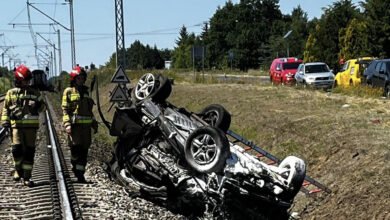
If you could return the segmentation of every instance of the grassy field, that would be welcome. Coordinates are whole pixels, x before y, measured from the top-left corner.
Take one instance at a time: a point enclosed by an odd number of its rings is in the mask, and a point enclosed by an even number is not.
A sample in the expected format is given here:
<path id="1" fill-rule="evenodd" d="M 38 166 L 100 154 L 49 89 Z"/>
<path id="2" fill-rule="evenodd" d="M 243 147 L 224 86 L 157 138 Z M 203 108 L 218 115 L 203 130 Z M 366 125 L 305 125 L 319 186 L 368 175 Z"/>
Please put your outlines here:
<path id="1" fill-rule="evenodd" d="M 292 210 L 299 213 L 303 219 L 390 219 L 390 193 L 390 100 L 380 98 L 379 92 L 362 93 L 361 89 L 349 90 L 337 89 L 332 92 L 281 86 L 273 86 L 268 82 L 255 81 L 240 83 L 216 83 L 212 79 L 200 84 L 187 79 L 185 74 L 171 73 L 165 73 L 176 79 L 169 101 L 177 106 L 184 107 L 195 112 L 199 111 L 208 104 L 216 103 L 221 104 L 232 114 L 231 130 L 245 137 L 276 156 L 282 158 L 288 155 L 295 155 L 304 159 L 307 164 L 307 174 L 328 187 L 332 190 L 331 194 L 321 193 L 315 194 L 312 198 L 306 197 L 301 193 L 296 197 L 296 201 Z M 106 118 L 111 121 L 113 110 L 107 112 L 110 106 L 108 94 L 116 85 L 108 83 L 112 73 L 103 75 L 100 90 L 102 107 Z M 97 140 L 100 146 L 110 146 L 114 140 L 102 125 Z M 141 73 L 131 73 L 129 75 L 133 83 Z"/>

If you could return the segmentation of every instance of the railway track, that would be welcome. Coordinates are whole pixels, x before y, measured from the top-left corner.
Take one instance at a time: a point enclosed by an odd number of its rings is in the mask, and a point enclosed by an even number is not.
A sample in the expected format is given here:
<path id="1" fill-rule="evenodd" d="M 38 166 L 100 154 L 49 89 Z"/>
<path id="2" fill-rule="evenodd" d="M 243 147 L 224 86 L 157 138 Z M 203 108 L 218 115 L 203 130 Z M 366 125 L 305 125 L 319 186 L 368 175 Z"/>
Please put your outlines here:
<path id="1" fill-rule="evenodd" d="M 8 148 L 2 148 L 3 154 L 7 156 L 1 163 L 1 184 L 0 219 L 9 219 L 13 218 L 22 219 L 68 219 L 81 218 L 80 210 L 78 207 L 77 197 L 74 192 L 73 187 L 69 173 L 59 145 L 57 135 L 52 122 L 50 108 L 39 117 L 44 118 L 44 124 L 38 132 L 38 137 L 36 151 L 35 162 L 33 171 L 34 187 L 27 188 L 20 182 L 14 182 L 10 174 L 12 173 L 11 155 Z"/>
<path id="2" fill-rule="evenodd" d="M 0 102 L 4 101 L 5 95 L 6 94 L 0 94 Z"/>
<path id="3" fill-rule="evenodd" d="M 70 156 L 70 151 L 66 143 L 66 136 L 61 133 L 62 127 L 48 99 L 48 110 L 40 116 L 43 123 L 38 131 L 37 138 L 35 160 L 32 178 L 35 184 L 33 188 L 24 186 L 21 181 L 15 182 L 12 178 L 11 173 L 13 169 L 12 154 L 9 146 L 9 138 L 5 138 L 0 147 L 0 219 L 176 219 L 181 217 L 138 197 L 130 197 L 127 189 L 118 185 L 110 180 L 103 170 L 100 163 L 95 160 L 97 156 L 107 154 L 107 150 L 98 146 L 92 146 L 90 155 L 92 163 L 88 165 L 86 176 L 88 183 L 79 183 L 71 171 Z"/>

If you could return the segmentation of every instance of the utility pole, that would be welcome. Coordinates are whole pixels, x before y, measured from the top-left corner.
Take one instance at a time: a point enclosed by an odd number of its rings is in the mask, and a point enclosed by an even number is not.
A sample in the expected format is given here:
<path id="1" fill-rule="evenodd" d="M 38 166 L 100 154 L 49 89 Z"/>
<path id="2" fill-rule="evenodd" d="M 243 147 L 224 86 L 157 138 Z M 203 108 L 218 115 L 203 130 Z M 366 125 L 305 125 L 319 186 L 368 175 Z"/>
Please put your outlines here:
<path id="1" fill-rule="evenodd" d="M 75 45 L 74 27 L 74 23 L 73 6 L 73 0 L 65 0 L 65 1 L 69 2 L 70 12 L 70 21 L 71 29 L 70 27 L 71 35 L 71 50 L 72 64 L 72 68 L 76 66 L 76 62 Z"/>
<path id="2" fill-rule="evenodd" d="M 52 65 L 51 70 L 52 75 L 51 73 L 51 75 L 52 77 L 56 75 L 57 68 L 56 64 L 57 66 L 56 61 L 56 52 L 57 48 L 56 48 L 55 44 L 52 43 L 48 40 L 43 37 L 40 33 L 35 33 L 39 36 L 44 40 L 51 46 L 53 47 L 54 53 L 54 69 Z M 51 51 L 51 57 L 53 57 L 53 53 Z"/>
<path id="3" fill-rule="evenodd" d="M 116 28 L 116 63 L 117 69 L 120 65 L 125 71 L 126 67 L 126 53 L 125 48 L 124 29 L 123 8 L 123 0 L 115 0 L 115 8 Z"/>
<path id="4" fill-rule="evenodd" d="M 66 30 L 71 32 L 71 52 L 72 58 L 71 56 L 72 62 L 72 68 L 76 65 L 75 50 L 75 45 L 74 28 L 73 9 L 73 0 L 65 0 L 65 2 L 69 2 L 70 8 L 70 12 L 71 28 L 68 28 L 63 25 L 40 10 L 31 4 L 32 3 L 27 2 L 28 6 L 32 7 L 33 8 L 37 11 L 44 15 L 44 16 L 48 18 Z M 62 63 L 61 54 L 60 57 L 60 71 L 62 71 Z M 58 38 L 60 42 L 60 39 L 59 30 L 57 30 L 58 32 Z M 61 48 L 60 43 L 59 41 L 59 48 Z M 30 26 L 32 25 L 30 21 Z M 39 59 L 38 62 L 39 64 Z"/>
<path id="5" fill-rule="evenodd" d="M 1 55 L 2 57 L 2 67 L 4 67 L 5 66 L 4 61 L 4 56 L 7 52 L 9 49 L 13 48 L 13 46 L 1 46 L 0 48 L 4 50 Z"/>
<path id="6" fill-rule="evenodd" d="M 59 70 L 58 75 L 60 75 L 62 71 L 62 60 L 61 47 L 60 32 L 59 28 L 58 30 L 57 28 L 58 42 L 58 47 L 59 63 Z"/>

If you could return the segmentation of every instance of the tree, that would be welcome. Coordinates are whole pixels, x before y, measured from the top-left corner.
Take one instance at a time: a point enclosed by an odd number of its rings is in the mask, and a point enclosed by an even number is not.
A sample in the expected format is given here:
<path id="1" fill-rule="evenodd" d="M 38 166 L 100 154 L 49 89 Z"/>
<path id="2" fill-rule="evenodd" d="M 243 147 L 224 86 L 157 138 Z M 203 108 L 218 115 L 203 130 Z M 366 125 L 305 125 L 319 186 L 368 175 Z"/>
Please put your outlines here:
<path id="1" fill-rule="evenodd" d="M 193 65 L 190 64 L 192 63 L 191 58 L 191 49 L 195 39 L 195 35 L 193 33 L 189 35 L 185 26 L 183 26 L 180 31 L 179 37 L 176 41 L 177 46 L 174 50 L 173 52 L 172 63 L 173 67 L 178 68 L 189 68 Z"/>
<path id="2" fill-rule="evenodd" d="M 301 58 L 303 58 L 303 53 L 306 41 L 308 38 L 308 20 L 307 13 L 303 11 L 301 7 L 299 5 L 298 7 L 293 9 L 291 17 L 291 22 L 290 26 L 292 31 L 291 35 L 287 38 L 287 41 L 289 41 L 290 55 Z"/>
<path id="3" fill-rule="evenodd" d="M 316 31 L 310 33 L 310 42 L 306 42 L 305 55 L 312 56 L 309 58 L 304 57 L 304 60 L 309 60 L 314 58 L 319 59 L 315 61 L 322 61 L 328 64 L 333 69 L 337 71 L 339 67 L 338 63 L 340 50 L 339 41 L 340 43 L 339 37 L 342 32 L 347 26 L 353 18 L 358 18 L 361 16 L 360 12 L 355 5 L 353 5 L 351 0 L 339 0 L 331 5 L 324 9 L 324 13 L 318 21 L 316 27 Z"/>
<path id="4" fill-rule="evenodd" d="M 368 42 L 369 37 L 369 33 L 367 27 L 367 21 L 360 21 L 357 19 L 352 19 L 348 26 L 341 32 L 340 37 L 340 49 L 341 49 L 339 57 L 345 60 L 366 56 L 370 56 L 369 40 Z"/>
<path id="5" fill-rule="evenodd" d="M 234 54 L 232 65 L 235 67 L 245 71 L 249 68 L 258 68 L 261 61 L 268 57 L 270 52 L 268 46 L 271 33 L 271 28 L 274 22 L 283 18 L 278 5 L 279 0 L 243 0 L 239 3 L 234 5 L 231 1 L 226 2 L 225 7 L 219 8 L 210 20 L 210 27 L 208 31 L 206 42 L 208 51 L 207 58 L 211 65 L 220 68 L 225 64 L 231 62 L 227 62 L 229 52 Z"/>
<path id="6" fill-rule="evenodd" d="M 365 10 L 364 14 L 367 21 L 367 26 L 370 32 L 368 40 L 369 42 L 370 52 L 373 56 L 384 57 L 390 57 L 390 0 L 367 0 L 366 3 L 361 3 Z"/>

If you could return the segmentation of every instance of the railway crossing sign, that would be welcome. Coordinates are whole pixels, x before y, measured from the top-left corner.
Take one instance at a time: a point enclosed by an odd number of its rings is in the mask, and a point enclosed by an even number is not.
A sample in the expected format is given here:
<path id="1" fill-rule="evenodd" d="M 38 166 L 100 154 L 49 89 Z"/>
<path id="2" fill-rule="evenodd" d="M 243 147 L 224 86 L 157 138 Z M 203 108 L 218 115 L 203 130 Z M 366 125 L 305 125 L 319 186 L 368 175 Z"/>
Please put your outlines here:
<path id="1" fill-rule="evenodd" d="M 129 101 L 128 92 L 128 90 L 126 84 L 131 82 L 130 81 L 128 77 L 127 77 L 125 72 L 122 66 L 119 66 L 113 76 L 112 75 L 111 83 L 117 83 L 117 85 L 114 90 L 111 94 L 110 102 L 119 102 L 119 105 L 123 105 L 124 104 L 123 102 Z"/>
<path id="2" fill-rule="evenodd" d="M 128 101 L 127 95 L 125 91 L 122 89 L 120 85 L 116 85 L 118 86 L 114 89 L 114 93 L 113 91 L 110 101 L 111 102 L 119 102 Z"/>
<path id="3" fill-rule="evenodd" d="M 130 83 L 130 81 L 126 75 L 125 72 L 121 66 L 119 66 L 112 78 L 111 81 L 111 83 Z"/>

